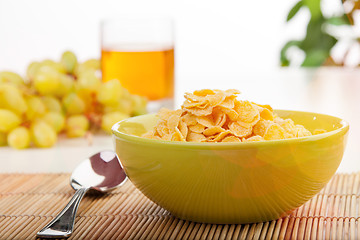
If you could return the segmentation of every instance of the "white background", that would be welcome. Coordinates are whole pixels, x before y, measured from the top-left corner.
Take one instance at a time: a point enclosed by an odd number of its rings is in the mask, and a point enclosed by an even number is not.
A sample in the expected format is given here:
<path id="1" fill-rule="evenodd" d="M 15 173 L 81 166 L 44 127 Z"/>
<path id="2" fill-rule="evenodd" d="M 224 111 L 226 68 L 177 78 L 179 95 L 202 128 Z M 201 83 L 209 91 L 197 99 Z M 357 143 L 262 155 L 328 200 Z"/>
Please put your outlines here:
<path id="1" fill-rule="evenodd" d="M 285 21 L 288 11 L 298 1 L 294 0 L 284 0 L 272 1 L 264 0 L 250 1 L 228 0 L 219 1 L 209 0 L 107 0 L 100 1 L 87 0 L 0 0 L 0 70 L 11 70 L 23 73 L 28 63 L 34 60 L 41 60 L 45 58 L 58 59 L 63 50 L 69 49 L 75 51 L 81 60 L 91 57 L 100 57 L 100 38 L 99 23 L 102 18 L 114 18 L 132 14 L 161 15 L 173 17 L 176 24 L 176 66 L 177 74 L 191 74 L 195 75 L 212 74 L 240 75 L 245 71 L 252 71 L 260 69 L 276 68 L 279 64 L 279 55 L 282 45 L 290 38 L 298 38 L 304 35 L 306 22 L 309 14 L 306 10 L 290 24 L 286 25 Z"/>

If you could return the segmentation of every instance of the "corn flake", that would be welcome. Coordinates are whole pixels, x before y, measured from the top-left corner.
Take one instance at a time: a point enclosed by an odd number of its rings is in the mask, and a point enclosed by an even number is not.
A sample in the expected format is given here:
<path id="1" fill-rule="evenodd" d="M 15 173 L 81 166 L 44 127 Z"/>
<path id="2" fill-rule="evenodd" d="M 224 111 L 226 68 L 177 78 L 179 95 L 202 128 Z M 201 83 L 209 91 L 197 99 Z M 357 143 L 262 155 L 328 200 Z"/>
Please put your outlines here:
<path id="1" fill-rule="evenodd" d="M 278 124 L 288 133 L 295 136 L 295 126 L 294 122 L 290 119 L 282 119 L 278 117 L 277 117 L 274 122 Z"/>
<path id="2" fill-rule="evenodd" d="M 178 128 L 184 139 L 186 140 L 186 139 L 188 132 L 188 127 L 184 121 L 182 119 L 179 123 L 179 124 Z"/>
<path id="3" fill-rule="evenodd" d="M 328 132 L 327 131 L 323 129 L 316 129 L 313 131 L 313 135 L 317 135 L 320 134 Z"/>
<path id="4" fill-rule="evenodd" d="M 257 108 L 260 114 L 260 118 L 266 120 L 274 121 L 274 118 L 273 111 L 268 108 L 265 108 L 256 104 L 254 104 L 252 103 L 255 108 Z"/>
<path id="5" fill-rule="evenodd" d="M 176 127 L 175 129 L 175 133 L 174 134 L 173 132 L 172 141 L 186 141 L 186 137 L 184 137 L 180 130 Z"/>
<path id="6" fill-rule="evenodd" d="M 214 126 L 212 127 L 208 127 L 205 131 L 204 129 L 203 134 L 206 136 L 210 136 L 218 134 L 219 133 L 227 131 L 219 126 Z"/>
<path id="7" fill-rule="evenodd" d="M 187 114 L 183 115 L 182 119 L 187 126 L 195 125 L 199 122 L 197 122 L 197 117 L 194 115 L 189 113 L 185 113 Z"/>
<path id="8" fill-rule="evenodd" d="M 274 140 L 285 139 L 286 137 L 286 133 L 284 129 L 279 125 L 275 123 L 275 124 L 270 125 L 267 129 L 263 137 L 266 140 Z"/>
<path id="9" fill-rule="evenodd" d="M 225 100 L 225 96 L 224 92 L 220 91 L 219 93 L 218 91 L 213 95 L 209 95 L 205 98 L 209 103 L 212 106 L 216 106 L 223 102 Z"/>
<path id="10" fill-rule="evenodd" d="M 189 126 L 189 130 L 192 132 L 199 133 L 203 133 L 204 129 L 205 131 L 205 126 L 201 125 L 202 124 L 199 124 L 195 125 Z"/>
<path id="11" fill-rule="evenodd" d="M 156 133 L 159 137 L 163 138 L 164 136 L 169 134 L 170 132 L 165 121 L 161 121 L 155 128 L 155 135 Z"/>
<path id="12" fill-rule="evenodd" d="M 222 102 L 221 102 L 220 106 L 224 108 L 231 109 L 233 109 L 235 104 L 233 99 L 229 98 L 227 98 Z"/>
<path id="13" fill-rule="evenodd" d="M 172 115 L 174 111 L 164 108 L 161 108 L 157 114 L 158 115 L 160 119 L 165 120 L 166 120 Z"/>
<path id="14" fill-rule="evenodd" d="M 179 124 L 180 120 L 180 116 L 175 114 L 173 115 L 172 115 L 168 118 L 167 125 L 169 130 L 171 131 L 175 131 L 175 129 Z"/>
<path id="15" fill-rule="evenodd" d="M 246 128 L 242 126 L 236 122 L 233 122 L 229 124 L 229 129 L 235 136 L 240 137 L 246 137 L 251 135 L 252 133 L 252 128 Z"/>
<path id="16" fill-rule="evenodd" d="M 171 110 L 163 108 L 158 112 L 159 121 L 152 131 L 145 133 L 142 137 L 170 141 L 205 142 L 244 142 L 274 140 L 299 137 L 303 137 L 312 135 L 304 126 L 295 124 L 291 119 L 283 119 L 275 115 L 270 105 L 263 105 L 244 100 L 235 99 L 240 92 L 234 89 L 224 91 L 208 89 L 204 89 L 184 94 L 185 100 L 180 109 L 176 110 Z M 327 131 L 320 129 L 315 129 L 313 134 L 320 134 Z"/>
<path id="17" fill-rule="evenodd" d="M 214 125 L 216 126 L 220 126 L 222 127 L 226 122 L 227 118 L 225 113 L 221 112 L 221 110 L 218 110 L 214 109 L 212 114 L 213 118 Z"/>
<path id="18" fill-rule="evenodd" d="M 295 128 L 296 129 L 296 133 L 295 137 L 301 137 L 310 136 L 312 135 L 311 132 L 306 129 L 301 125 L 296 125 Z"/>
<path id="19" fill-rule="evenodd" d="M 244 137 L 243 140 L 244 142 L 257 141 L 264 141 L 264 138 L 262 136 L 256 135 L 254 136 L 252 136 L 246 139 Z"/>
<path id="20" fill-rule="evenodd" d="M 239 116 L 238 121 L 240 121 L 246 123 L 252 123 L 256 121 L 259 117 L 260 116 L 259 111 L 256 107 L 255 107 L 248 101 L 235 101 L 235 110 L 238 114 Z"/>
<path id="21" fill-rule="evenodd" d="M 161 138 L 166 141 L 172 141 L 173 137 L 173 134 L 166 134 L 161 137 Z"/>
<path id="22" fill-rule="evenodd" d="M 221 139 L 224 139 L 227 135 L 231 134 L 231 132 L 227 130 L 227 131 L 220 132 L 219 134 L 215 135 L 209 137 L 208 140 L 210 142 L 219 142 L 223 140 Z"/>
<path id="23" fill-rule="evenodd" d="M 183 105 L 183 108 L 197 108 L 195 107 L 203 108 L 207 106 L 207 103 L 205 102 L 197 102 L 185 101 Z"/>
<path id="24" fill-rule="evenodd" d="M 190 142 L 202 142 L 206 141 L 206 137 L 203 134 L 191 132 L 192 133 L 189 133 L 186 140 Z"/>
<path id="25" fill-rule="evenodd" d="M 197 96 L 204 96 L 202 97 L 215 94 L 215 91 L 217 90 L 207 89 L 203 89 L 201 90 L 195 90 L 193 94 Z"/>
<path id="26" fill-rule="evenodd" d="M 241 142 L 241 139 L 235 136 L 227 136 L 220 142 Z"/>
<path id="27" fill-rule="evenodd" d="M 143 137 L 153 139 L 159 139 L 157 140 L 162 139 L 158 136 L 156 136 L 154 131 L 150 131 L 146 133 L 143 135 Z"/>
<path id="28" fill-rule="evenodd" d="M 206 107 L 202 108 L 187 108 L 186 111 L 196 116 L 205 116 L 211 114 L 212 112 L 213 107 L 207 104 Z"/>
<path id="29" fill-rule="evenodd" d="M 229 89 L 225 91 L 226 96 L 232 97 L 233 96 L 235 97 L 242 92 L 238 91 L 240 90 L 233 89 Z"/>
<path id="30" fill-rule="evenodd" d="M 236 121 L 239 117 L 239 115 L 234 109 L 222 108 L 222 111 L 226 114 L 229 119 L 229 120 L 234 121 Z"/>
<path id="31" fill-rule="evenodd" d="M 209 116 L 200 116 L 196 117 L 196 119 L 197 123 L 198 123 L 206 127 L 212 127 L 214 126 L 214 122 L 213 117 L 212 115 L 207 115 Z"/>
<path id="32" fill-rule="evenodd" d="M 261 120 L 256 124 L 254 125 L 253 129 L 253 133 L 256 135 L 262 136 L 262 138 L 265 134 L 267 130 L 270 126 L 274 124 L 274 123 L 268 120 Z"/>

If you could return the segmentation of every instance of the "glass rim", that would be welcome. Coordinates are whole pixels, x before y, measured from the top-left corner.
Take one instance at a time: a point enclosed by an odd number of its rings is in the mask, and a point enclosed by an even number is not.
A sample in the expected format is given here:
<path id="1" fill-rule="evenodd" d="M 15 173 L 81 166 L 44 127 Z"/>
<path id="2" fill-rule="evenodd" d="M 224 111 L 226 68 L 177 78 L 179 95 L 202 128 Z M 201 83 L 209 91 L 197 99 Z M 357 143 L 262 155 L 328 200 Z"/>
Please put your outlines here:
<path id="1" fill-rule="evenodd" d="M 142 14 L 136 15 L 130 14 L 128 15 L 124 15 L 120 17 L 116 17 L 106 18 L 100 20 L 100 24 L 102 27 L 106 24 L 115 23 L 119 23 L 129 21 L 135 22 L 150 21 L 162 21 L 171 23 L 171 25 L 174 25 L 174 18 L 168 15 L 146 15 Z"/>
<path id="2" fill-rule="evenodd" d="M 120 17 L 112 18 L 105 18 L 100 21 L 100 41 L 102 47 L 116 44 L 121 43 L 144 43 L 144 39 L 148 42 L 160 43 L 167 46 L 166 49 L 170 46 L 174 47 L 175 35 L 175 23 L 174 18 L 167 15 L 163 15 L 153 14 L 152 15 L 146 14 L 137 15 L 132 14 L 130 15 L 121 15 Z M 115 36 L 109 37 L 108 34 L 118 30 L 125 30 L 127 33 L 132 32 L 127 36 L 131 36 L 126 40 L 118 38 Z M 155 34 L 144 34 L 141 38 L 135 37 L 134 33 L 146 32 L 150 29 L 153 29 L 153 31 L 161 33 L 157 35 L 159 39 L 154 39 L 154 37 L 147 37 Z M 165 35 L 162 33 L 166 33 Z"/>

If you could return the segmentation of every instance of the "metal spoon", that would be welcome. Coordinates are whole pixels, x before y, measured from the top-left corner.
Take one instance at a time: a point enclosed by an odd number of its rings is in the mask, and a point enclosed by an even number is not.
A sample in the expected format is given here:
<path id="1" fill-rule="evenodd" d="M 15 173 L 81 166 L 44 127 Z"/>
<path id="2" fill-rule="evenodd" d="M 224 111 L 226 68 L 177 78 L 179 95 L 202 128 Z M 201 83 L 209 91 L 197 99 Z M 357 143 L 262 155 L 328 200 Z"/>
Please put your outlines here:
<path id="1" fill-rule="evenodd" d="M 72 233 L 75 220 L 75 216 L 80 202 L 84 195 L 91 189 L 100 192 L 105 192 L 122 185 L 127 179 L 125 172 L 122 168 L 119 160 L 114 152 L 109 150 L 97 153 L 79 164 L 73 172 L 70 179 L 70 184 L 76 191 L 73 197 L 65 207 L 53 220 L 37 233 L 37 236 L 43 238 L 68 238 Z"/>

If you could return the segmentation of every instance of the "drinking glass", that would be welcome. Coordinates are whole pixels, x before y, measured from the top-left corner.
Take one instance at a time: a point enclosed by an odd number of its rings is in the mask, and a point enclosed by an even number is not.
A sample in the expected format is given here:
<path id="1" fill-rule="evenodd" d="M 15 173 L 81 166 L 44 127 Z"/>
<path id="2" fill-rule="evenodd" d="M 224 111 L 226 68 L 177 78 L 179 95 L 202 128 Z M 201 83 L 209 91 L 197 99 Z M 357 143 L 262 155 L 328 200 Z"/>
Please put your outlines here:
<path id="1" fill-rule="evenodd" d="M 129 17 L 120 19 L 103 21 L 101 25 L 101 61 L 102 77 L 103 81 L 108 81 L 112 79 L 118 79 L 124 88 L 126 88 L 130 93 L 145 96 L 148 100 L 148 112 L 155 112 L 162 107 L 173 108 L 174 98 L 174 48 L 173 21 L 168 18 L 143 18 Z"/>

